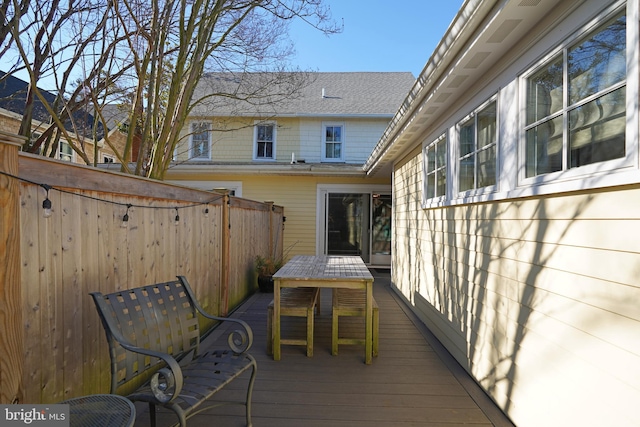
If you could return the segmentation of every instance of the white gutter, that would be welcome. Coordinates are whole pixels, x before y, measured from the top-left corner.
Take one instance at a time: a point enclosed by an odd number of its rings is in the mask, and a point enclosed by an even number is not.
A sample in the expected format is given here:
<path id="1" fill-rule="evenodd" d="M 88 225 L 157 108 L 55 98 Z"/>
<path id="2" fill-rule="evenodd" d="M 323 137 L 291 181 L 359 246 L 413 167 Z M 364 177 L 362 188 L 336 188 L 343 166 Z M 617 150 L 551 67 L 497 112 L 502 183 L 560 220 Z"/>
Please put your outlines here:
<path id="1" fill-rule="evenodd" d="M 467 0 L 462 6 L 452 21 L 447 30 L 423 69 L 408 95 L 385 130 L 380 140 L 365 163 L 363 168 L 369 176 L 379 167 L 385 156 L 396 141 L 398 137 L 420 110 L 422 105 L 432 93 L 437 86 L 440 79 L 466 45 L 473 32 L 499 0 Z"/>

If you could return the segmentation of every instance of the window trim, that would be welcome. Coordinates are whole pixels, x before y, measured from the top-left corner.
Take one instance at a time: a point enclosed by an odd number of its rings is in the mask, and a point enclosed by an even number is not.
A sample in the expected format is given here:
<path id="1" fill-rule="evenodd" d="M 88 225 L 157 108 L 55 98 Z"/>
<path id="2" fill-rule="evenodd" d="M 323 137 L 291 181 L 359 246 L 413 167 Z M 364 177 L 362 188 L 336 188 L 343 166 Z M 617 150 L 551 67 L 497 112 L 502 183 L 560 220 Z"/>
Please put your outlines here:
<path id="1" fill-rule="evenodd" d="M 345 162 L 345 153 L 346 127 L 344 122 L 334 122 L 329 121 L 325 122 L 322 122 L 322 131 L 321 158 L 321 162 L 334 163 L 341 163 Z M 327 127 L 341 127 L 341 139 L 340 144 L 341 148 L 340 153 L 341 154 L 340 158 L 326 158 L 326 131 Z"/>
<path id="2" fill-rule="evenodd" d="M 638 23 L 631 25 L 631 21 L 636 15 L 626 4 L 622 6 L 618 3 L 607 8 L 590 21 L 586 23 L 566 38 L 560 42 L 550 51 L 537 61 L 527 67 L 526 71 L 519 76 L 518 80 L 522 111 L 519 116 L 518 153 L 518 187 L 532 187 L 600 176 L 610 173 L 614 173 L 638 167 L 638 130 L 633 124 L 638 122 L 638 108 L 634 98 L 637 94 L 637 79 L 633 73 L 637 73 L 638 68 L 635 60 L 638 50 L 634 45 L 633 41 L 638 39 Z M 530 177 L 526 177 L 526 129 L 532 126 L 526 123 L 527 80 L 555 57 L 561 55 L 563 59 L 563 97 L 566 97 L 567 86 L 566 77 L 566 60 L 564 52 L 585 37 L 597 30 L 603 23 L 612 19 L 617 15 L 623 13 L 627 15 L 626 38 L 626 79 L 607 88 L 606 95 L 624 86 L 626 102 L 625 157 L 594 163 L 572 168 L 567 167 L 566 151 L 568 143 L 568 125 L 563 118 L 563 156 L 562 160 L 563 170 L 537 175 Z M 579 101 L 582 105 L 589 99 L 595 99 L 604 96 L 603 91 Z M 568 107 L 563 103 L 562 111 L 558 116 L 563 117 Z"/>
<path id="3" fill-rule="evenodd" d="M 211 161 L 211 142 L 212 138 L 211 125 L 211 121 L 190 121 L 189 146 L 189 151 L 188 149 L 189 156 L 188 161 Z M 208 147 L 207 156 L 195 156 L 194 152 L 195 150 L 195 146 L 193 140 L 193 138 L 196 133 L 194 129 L 195 125 L 207 125 Z"/>
<path id="4" fill-rule="evenodd" d="M 422 203 L 423 207 L 438 206 L 449 200 L 452 192 L 451 183 L 455 173 L 452 169 L 451 157 L 453 153 L 451 149 L 452 143 L 452 139 L 449 134 L 450 129 L 447 129 L 442 132 L 436 138 L 424 141 L 422 145 L 421 156 L 423 166 L 422 169 L 422 176 L 423 180 L 422 187 Z M 428 177 L 429 173 L 428 168 L 428 156 L 427 151 L 431 146 L 436 146 L 444 140 L 446 148 L 444 169 L 446 178 L 445 185 L 445 190 L 443 195 L 437 195 L 433 197 L 428 197 Z M 437 174 L 438 167 L 433 171 Z"/>
<path id="5" fill-rule="evenodd" d="M 457 152 L 449 149 L 450 169 L 448 177 L 451 181 L 450 194 L 447 198 L 425 200 L 425 164 L 422 165 L 422 208 L 426 210 L 450 206 L 554 195 L 570 192 L 601 189 L 618 186 L 639 184 L 640 180 L 640 128 L 639 124 L 640 104 L 637 97 L 640 92 L 640 16 L 640 2 L 619 0 L 613 4 L 602 8 L 599 13 L 572 27 L 567 36 L 560 37 L 551 42 L 544 51 L 513 74 L 500 76 L 500 80 L 508 79 L 508 84 L 504 85 L 494 82 L 498 104 L 497 113 L 498 126 L 497 185 L 495 191 L 476 194 L 457 193 L 457 184 Z M 624 158 L 595 163 L 524 179 L 524 158 L 526 115 L 526 78 L 564 49 L 573 44 L 622 11 L 627 14 L 626 63 L 626 123 L 625 136 L 627 153 Z M 462 114 L 450 118 L 423 140 L 421 158 L 424 163 L 424 146 L 427 141 L 432 142 L 434 137 L 449 132 L 451 145 L 457 146 L 456 124 L 469 117 L 470 113 L 461 118 Z M 486 91 L 482 90 L 476 96 L 481 96 Z M 487 96 L 491 89 L 487 87 Z M 467 105 L 472 104 L 469 98 Z"/>
<path id="6" fill-rule="evenodd" d="M 75 151 L 69 143 L 61 139 L 59 142 L 57 149 L 57 159 L 74 163 L 76 162 L 76 153 Z M 69 149 L 70 153 L 63 153 L 62 148 L 66 145 Z M 67 159 L 62 157 L 70 157 Z"/>
<path id="7" fill-rule="evenodd" d="M 253 136 L 252 159 L 255 161 L 262 161 L 271 162 L 276 161 L 277 157 L 277 121 L 255 121 L 253 128 Z M 258 126 L 273 126 L 272 151 L 272 157 L 258 157 Z"/>
<path id="8" fill-rule="evenodd" d="M 455 126 L 455 137 L 450 145 L 454 159 L 453 166 L 454 170 L 452 172 L 454 188 L 452 190 L 455 195 L 453 198 L 466 198 L 498 191 L 501 177 L 500 170 L 501 143 L 500 134 L 500 106 L 498 92 L 490 97 L 457 122 Z M 460 173 L 460 142 L 461 134 L 460 132 L 462 125 L 467 123 L 471 119 L 476 119 L 478 114 L 493 102 L 495 102 L 496 120 L 495 124 L 496 128 L 495 145 L 495 184 L 490 186 L 478 187 L 466 190 L 460 190 L 459 171 Z M 475 123 L 476 139 L 474 142 L 476 144 L 474 152 L 476 154 L 483 150 L 477 150 L 477 123 Z"/>

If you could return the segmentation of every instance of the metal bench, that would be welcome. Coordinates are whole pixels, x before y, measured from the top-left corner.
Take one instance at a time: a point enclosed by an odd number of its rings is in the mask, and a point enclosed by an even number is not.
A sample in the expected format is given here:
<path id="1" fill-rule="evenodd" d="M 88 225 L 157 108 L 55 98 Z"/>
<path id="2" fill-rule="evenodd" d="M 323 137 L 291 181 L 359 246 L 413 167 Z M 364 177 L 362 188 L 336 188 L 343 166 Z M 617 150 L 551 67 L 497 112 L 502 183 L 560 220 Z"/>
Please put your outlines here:
<path id="1" fill-rule="evenodd" d="M 307 322 L 306 339 L 285 338 L 281 338 L 281 344 L 296 345 L 302 345 L 306 346 L 308 357 L 313 357 L 314 317 L 314 308 L 319 313 L 320 306 L 319 299 L 320 288 L 302 288 L 285 288 L 281 290 L 280 308 L 281 316 L 307 317 Z M 267 322 L 267 353 L 273 356 L 273 312 L 274 300 L 268 305 Z"/>
<path id="2" fill-rule="evenodd" d="M 364 338 L 348 338 L 339 336 L 339 316 L 352 316 L 365 317 L 366 294 L 363 290 L 356 289 L 334 288 L 332 298 L 332 355 L 338 355 L 338 344 L 365 344 Z M 373 300 L 373 343 L 372 354 L 374 357 L 378 356 L 379 336 L 379 308 L 374 298 Z"/>
<path id="3" fill-rule="evenodd" d="M 251 370 L 245 401 L 236 403 L 246 406 L 246 423 L 251 427 L 251 400 L 257 365 L 255 359 L 247 352 L 253 343 L 253 331 L 243 320 L 208 315 L 200 306 L 185 277 L 177 276 L 179 280 L 115 292 L 107 295 L 96 292 L 91 293 L 97 308 L 107 337 L 111 361 L 111 393 L 125 396 L 132 401 L 148 402 L 151 426 L 156 426 L 156 406 L 168 408 L 176 414 L 181 426 L 186 426 L 186 420 L 193 415 L 216 404 L 201 406 L 207 399 L 246 371 Z M 229 349 L 200 353 L 201 333 L 199 325 L 201 317 L 219 322 L 232 322 L 238 329 L 230 330 L 228 338 Z"/>

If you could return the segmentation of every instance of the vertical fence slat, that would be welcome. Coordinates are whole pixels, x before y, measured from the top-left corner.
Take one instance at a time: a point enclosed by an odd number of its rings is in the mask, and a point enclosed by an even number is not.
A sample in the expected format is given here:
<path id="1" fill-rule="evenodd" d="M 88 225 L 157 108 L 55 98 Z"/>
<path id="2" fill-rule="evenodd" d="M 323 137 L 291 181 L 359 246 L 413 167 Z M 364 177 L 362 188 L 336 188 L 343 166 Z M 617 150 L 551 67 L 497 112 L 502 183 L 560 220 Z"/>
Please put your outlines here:
<path id="1" fill-rule="evenodd" d="M 41 229 L 39 222 L 43 212 L 42 203 L 44 191 L 39 187 L 32 185 L 21 185 L 20 191 L 21 197 L 21 210 L 20 215 L 21 227 L 21 253 L 22 261 L 21 272 L 23 307 L 25 315 L 24 324 L 26 338 L 24 358 L 26 368 L 24 373 L 25 399 L 31 400 L 32 396 L 40 399 L 40 386 L 42 379 L 41 355 L 42 351 L 42 340 L 31 339 L 28 337 L 42 337 L 44 333 L 42 327 L 42 300 L 39 285 L 44 267 L 40 255 L 39 247 Z"/>
<path id="2" fill-rule="evenodd" d="M 0 329 L 0 403 L 10 403 L 23 400 L 22 379 L 24 365 L 23 352 L 23 332 L 20 263 L 20 240 L 19 229 L 15 223 L 19 218 L 19 184 L 17 180 L 6 176 L 0 176 L 0 207 L 2 211 L 0 218 L 0 278 L 0 321 L 2 325 Z M 0 171 L 16 176 L 18 172 L 18 151 L 19 141 L 13 141 L 0 134 Z"/>

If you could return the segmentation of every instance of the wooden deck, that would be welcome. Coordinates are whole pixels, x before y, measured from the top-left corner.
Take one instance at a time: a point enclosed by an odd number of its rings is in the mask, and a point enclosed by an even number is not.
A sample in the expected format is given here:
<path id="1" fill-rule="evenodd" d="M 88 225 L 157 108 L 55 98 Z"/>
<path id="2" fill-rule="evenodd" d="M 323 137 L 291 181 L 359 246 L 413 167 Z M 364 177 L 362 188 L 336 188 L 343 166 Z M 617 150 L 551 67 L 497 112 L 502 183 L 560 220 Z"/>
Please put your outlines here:
<path id="1" fill-rule="evenodd" d="M 340 346 L 338 356 L 331 356 L 331 289 L 322 289 L 322 314 L 316 318 L 314 356 L 307 359 L 304 346 L 282 346 L 282 360 L 276 361 L 266 354 L 266 312 L 273 295 L 258 293 L 245 302 L 232 316 L 246 320 L 253 328 L 255 342 L 250 352 L 258 360 L 258 374 L 255 385 L 252 410 L 254 427 L 341 427 L 478 426 L 513 426 L 510 422 L 428 331 L 412 314 L 389 287 L 389 273 L 374 271 L 374 296 L 380 309 L 380 353 L 371 365 L 364 365 L 363 346 Z M 205 411 L 187 421 L 190 427 L 230 426 L 244 426 L 243 406 L 225 405 Z M 248 380 L 236 380 L 212 400 L 241 400 Z M 305 318 L 283 318 L 283 334 L 305 333 Z M 364 335 L 363 318 L 341 318 L 339 325 L 361 330 Z M 138 414 L 135 426 L 149 426 L 146 404 L 136 404 Z M 167 426 L 176 422 L 175 416 L 168 412 L 159 414 L 158 426 Z M 204 344 L 216 347 L 219 331 L 214 331 Z"/>

